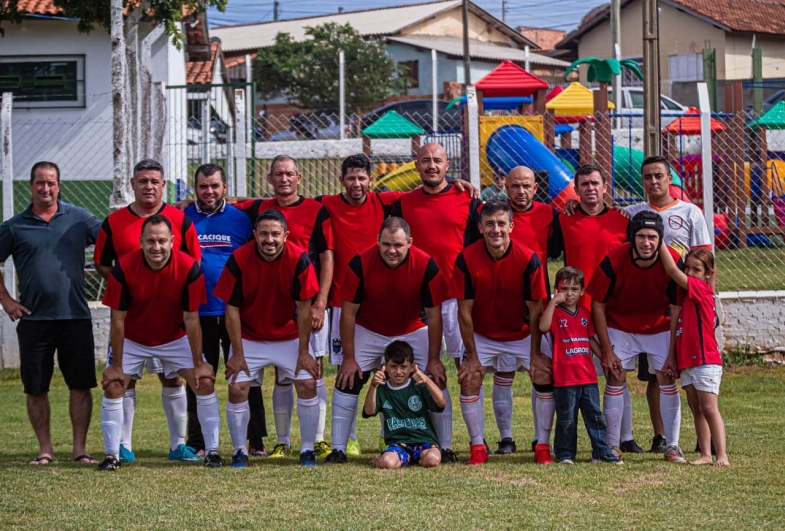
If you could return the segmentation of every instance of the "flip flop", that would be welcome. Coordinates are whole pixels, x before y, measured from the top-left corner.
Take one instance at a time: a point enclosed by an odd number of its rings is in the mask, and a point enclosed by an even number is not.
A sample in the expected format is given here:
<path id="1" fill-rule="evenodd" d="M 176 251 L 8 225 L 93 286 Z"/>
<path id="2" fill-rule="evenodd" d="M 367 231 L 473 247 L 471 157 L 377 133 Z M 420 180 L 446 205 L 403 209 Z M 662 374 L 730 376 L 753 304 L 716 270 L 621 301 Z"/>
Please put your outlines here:
<path id="1" fill-rule="evenodd" d="M 32 460 L 29 464 L 29 465 L 34 466 L 44 465 L 48 465 L 53 462 L 53 458 L 49 456 L 43 455 L 42 456 L 38 456 Z"/>
<path id="2" fill-rule="evenodd" d="M 98 461 L 90 455 L 88 454 L 83 454 L 74 458 L 74 462 L 75 462 L 83 464 L 98 464 Z"/>

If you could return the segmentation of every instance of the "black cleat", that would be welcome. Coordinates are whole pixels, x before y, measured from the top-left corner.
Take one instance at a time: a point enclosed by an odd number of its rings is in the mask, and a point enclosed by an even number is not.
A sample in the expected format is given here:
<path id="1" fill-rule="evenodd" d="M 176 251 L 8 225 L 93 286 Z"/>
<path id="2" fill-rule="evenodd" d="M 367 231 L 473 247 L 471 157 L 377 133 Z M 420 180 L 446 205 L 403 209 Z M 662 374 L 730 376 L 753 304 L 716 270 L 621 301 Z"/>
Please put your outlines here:
<path id="1" fill-rule="evenodd" d="M 348 460 L 345 452 L 340 450 L 332 450 L 325 459 L 325 464 L 342 464 L 347 463 Z"/>
<path id="2" fill-rule="evenodd" d="M 537 439 L 533 439 L 531 443 L 531 452 L 534 453 L 537 445 L 538 443 Z"/>
<path id="3" fill-rule="evenodd" d="M 511 438 L 504 438 L 498 443 L 498 447 L 495 453 L 502 455 L 512 454 L 516 452 L 517 449 L 515 441 Z"/>
<path id="4" fill-rule="evenodd" d="M 441 464 L 457 464 L 459 463 L 457 455 L 451 449 L 447 448 L 448 449 L 441 449 Z"/>
<path id="5" fill-rule="evenodd" d="M 207 453 L 204 460 L 204 466 L 210 468 L 220 468 L 224 465 L 224 461 L 217 452 L 213 451 Z"/>
<path id="6" fill-rule="evenodd" d="M 486 449 L 487 455 L 489 456 L 493 455 L 493 452 L 485 439 L 483 439 L 483 443 Z"/>
<path id="7" fill-rule="evenodd" d="M 120 462 L 118 458 L 113 455 L 107 455 L 105 459 L 98 466 L 98 471 L 115 471 L 119 470 L 120 466 Z"/>
<path id="8" fill-rule="evenodd" d="M 665 438 L 661 435 L 655 435 L 652 441 L 651 449 L 648 451 L 651 453 L 665 454 L 666 444 Z"/>
<path id="9" fill-rule="evenodd" d="M 640 447 L 635 441 L 634 438 L 630 440 L 621 442 L 620 447 L 621 451 L 625 453 L 643 454 L 646 451 Z"/>

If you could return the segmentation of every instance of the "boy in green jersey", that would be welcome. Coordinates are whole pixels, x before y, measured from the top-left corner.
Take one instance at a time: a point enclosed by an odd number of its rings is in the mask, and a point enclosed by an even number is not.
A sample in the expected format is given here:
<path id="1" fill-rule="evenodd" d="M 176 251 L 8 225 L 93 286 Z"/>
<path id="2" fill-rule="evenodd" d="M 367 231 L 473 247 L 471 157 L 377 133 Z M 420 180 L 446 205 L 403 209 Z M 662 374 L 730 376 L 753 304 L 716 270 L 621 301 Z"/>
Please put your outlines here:
<path id="1" fill-rule="evenodd" d="M 385 364 L 375 374 L 364 403 L 363 417 L 368 418 L 383 413 L 384 442 L 388 445 L 386 450 L 372 461 L 372 465 L 378 468 L 392 469 L 415 464 L 425 467 L 435 467 L 441 463 L 441 455 L 436 436 L 431 420 L 430 412 L 441 413 L 447 402 L 438 386 L 420 370 L 414 362 L 414 356 L 412 348 L 407 342 L 398 340 L 387 345 L 384 352 Z"/>

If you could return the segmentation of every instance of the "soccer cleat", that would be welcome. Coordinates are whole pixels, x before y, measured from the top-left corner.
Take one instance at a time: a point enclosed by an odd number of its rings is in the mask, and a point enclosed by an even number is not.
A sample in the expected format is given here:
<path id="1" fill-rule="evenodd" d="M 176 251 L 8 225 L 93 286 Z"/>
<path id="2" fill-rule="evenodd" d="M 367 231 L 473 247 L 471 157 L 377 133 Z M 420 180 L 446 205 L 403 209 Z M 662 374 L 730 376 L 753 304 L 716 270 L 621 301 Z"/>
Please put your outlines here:
<path id="1" fill-rule="evenodd" d="M 535 450 L 535 461 L 537 464 L 546 465 L 554 463 L 551 457 L 551 452 L 549 444 L 537 444 Z"/>
<path id="2" fill-rule="evenodd" d="M 537 439 L 533 439 L 531 443 L 531 452 L 534 453 L 536 449 L 536 447 L 538 443 Z"/>
<path id="3" fill-rule="evenodd" d="M 124 445 L 120 445 L 119 458 L 119 463 L 128 463 L 135 462 L 136 459 L 133 451 Z"/>
<path id="4" fill-rule="evenodd" d="M 317 466 L 315 452 L 311 450 L 307 450 L 299 454 L 299 459 L 300 465 L 308 467 L 313 467 Z"/>
<path id="5" fill-rule="evenodd" d="M 266 451 L 266 447 L 262 443 L 261 448 L 255 447 L 249 444 L 248 447 L 248 455 L 256 457 L 267 457 L 268 455 Z"/>
<path id="6" fill-rule="evenodd" d="M 515 453 L 517 449 L 515 441 L 511 438 L 503 438 L 498 444 L 496 454 L 504 455 L 511 454 Z"/>
<path id="7" fill-rule="evenodd" d="M 681 449 L 676 445 L 669 445 L 666 449 L 664 453 L 664 459 L 671 463 L 682 464 L 687 462 Z"/>
<path id="8" fill-rule="evenodd" d="M 649 453 L 659 453 L 661 454 L 665 452 L 666 447 L 666 443 L 665 438 L 661 435 L 655 435 L 652 440 L 652 444 Z"/>
<path id="9" fill-rule="evenodd" d="M 121 464 L 119 459 L 113 455 L 107 455 L 105 459 L 98 465 L 97 470 L 100 471 L 116 471 L 120 469 Z"/>
<path id="10" fill-rule="evenodd" d="M 274 446 L 273 451 L 269 454 L 269 458 L 282 458 L 287 456 L 290 454 L 291 450 L 290 446 L 283 443 L 279 443 Z"/>
<path id="11" fill-rule="evenodd" d="M 330 445 L 323 440 L 318 440 L 314 445 L 314 452 L 317 458 L 325 458 L 331 453 L 331 449 Z"/>
<path id="12" fill-rule="evenodd" d="M 325 464 L 342 464 L 347 462 L 347 454 L 340 450 L 332 450 L 329 455 L 325 458 Z"/>
<path id="13" fill-rule="evenodd" d="M 458 457 L 451 449 L 447 448 L 445 449 L 441 449 L 441 464 L 458 464 Z"/>
<path id="14" fill-rule="evenodd" d="M 623 461 L 618 457 L 612 454 L 611 454 L 598 459 L 592 459 L 591 464 L 609 464 L 624 465 Z"/>
<path id="15" fill-rule="evenodd" d="M 561 459 L 559 462 L 559 464 L 566 465 L 574 465 L 574 461 L 570 459 L 564 458 L 566 459 Z"/>
<path id="16" fill-rule="evenodd" d="M 387 446 L 383 437 L 379 437 L 379 452 L 383 454 L 387 447 Z"/>
<path id="17" fill-rule="evenodd" d="M 178 461 L 193 462 L 201 460 L 197 454 L 195 449 L 184 444 L 180 444 L 176 449 L 169 451 L 168 458 L 171 461 Z"/>
<path id="18" fill-rule="evenodd" d="M 361 448 L 359 443 L 357 440 L 349 439 L 347 445 L 346 451 L 346 455 L 356 457 L 361 455 Z"/>
<path id="19" fill-rule="evenodd" d="M 485 444 L 479 444 L 477 445 L 470 445 L 470 457 L 466 464 L 469 465 L 481 465 L 487 463 L 488 459 L 488 454 L 487 449 Z"/>
<path id="20" fill-rule="evenodd" d="M 248 455 L 243 452 L 239 448 L 236 453 L 232 457 L 230 468 L 243 468 L 247 467 L 249 459 Z"/>
<path id="21" fill-rule="evenodd" d="M 646 452 L 636 443 L 634 439 L 630 440 L 621 442 L 620 446 L 620 450 L 625 453 L 629 453 L 642 454 Z"/>
<path id="22" fill-rule="evenodd" d="M 204 459 L 204 466 L 208 468 L 221 468 L 224 464 L 223 460 L 218 453 L 214 451 L 209 451 Z"/>

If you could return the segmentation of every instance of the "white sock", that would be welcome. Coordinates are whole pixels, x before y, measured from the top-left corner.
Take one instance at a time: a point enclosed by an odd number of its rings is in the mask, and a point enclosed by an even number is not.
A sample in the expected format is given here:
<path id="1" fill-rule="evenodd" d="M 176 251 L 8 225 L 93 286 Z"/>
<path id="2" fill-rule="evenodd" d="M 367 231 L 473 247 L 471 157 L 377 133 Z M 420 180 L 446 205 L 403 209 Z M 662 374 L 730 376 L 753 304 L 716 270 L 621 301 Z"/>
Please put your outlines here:
<path id="1" fill-rule="evenodd" d="M 181 444 L 185 444 L 185 440 L 187 425 L 187 399 L 184 385 L 176 388 L 168 387 L 162 387 L 162 402 L 168 425 L 170 440 L 170 449 L 174 450 Z"/>
<path id="2" fill-rule="evenodd" d="M 512 386 L 514 379 L 494 375 L 492 393 L 492 401 L 496 421 L 500 434 L 500 439 L 512 438 L 512 427 L 513 397 Z"/>
<path id="3" fill-rule="evenodd" d="M 136 404 L 136 393 L 135 388 L 126 390 L 123 397 L 123 412 L 124 414 L 120 441 L 120 445 L 125 446 L 128 450 L 132 450 L 132 435 Z"/>
<path id="4" fill-rule="evenodd" d="M 356 427 L 357 417 L 357 409 L 358 405 L 356 402 L 355 406 L 354 411 L 352 415 L 352 419 L 349 434 L 349 439 L 354 440 L 352 441 L 357 441 Z"/>
<path id="5" fill-rule="evenodd" d="M 220 412 L 217 394 L 214 392 L 209 395 L 202 396 L 196 395 L 197 405 L 197 415 L 201 426 L 206 452 L 217 452 L 219 447 Z"/>
<path id="6" fill-rule="evenodd" d="M 106 455 L 112 455 L 118 458 L 123 418 L 123 398 L 111 399 L 104 397 L 102 401 L 101 416 L 101 423 L 105 447 L 105 451 Z"/>
<path id="7" fill-rule="evenodd" d="M 537 427 L 536 438 L 539 444 L 550 444 L 550 438 L 555 411 L 555 407 L 554 392 L 549 392 L 545 393 L 541 392 L 536 392 L 536 405 L 538 426 Z"/>
<path id="8" fill-rule="evenodd" d="M 479 395 L 467 396 L 460 394 L 460 404 L 462 413 L 469 435 L 471 445 L 483 444 L 484 434 L 484 414 L 483 401 Z"/>
<path id="9" fill-rule="evenodd" d="M 300 426 L 301 438 L 301 453 L 310 450 L 312 451 L 314 446 L 317 426 L 319 419 L 319 400 L 317 396 L 309 399 L 297 399 L 297 414 Z"/>
<path id="10" fill-rule="evenodd" d="M 272 397 L 275 427 L 276 427 L 277 442 L 282 444 L 291 445 L 290 438 L 291 422 L 292 414 L 294 407 L 294 393 L 293 384 L 283 385 L 275 384 L 273 390 Z"/>
<path id="11" fill-rule="evenodd" d="M 531 392 L 531 406 L 533 419 L 534 429 L 534 438 L 536 441 L 536 436 L 538 424 L 537 412 L 536 401 L 536 390 L 532 385 Z"/>
<path id="12" fill-rule="evenodd" d="M 234 455 L 239 451 L 247 456 L 247 448 L 245 444 L 248 425 L 250 418 L 250 412 L 248 400 L 235 404 L 227 402 L 226 407 L 226 417 L 233 447 L 232 455 Z"/>
<path id="13" fill-rule="evenodd" d="M 678 445 L 680 436 L 681 412 L 681 399 L 677 384 L 673 384 L 664 386 L 660 385 L 660 410 L 665 432 L 666 445 Z"/>
<path id="14" fill-rule="evenodd" d="M 317 397 L 319 400 L 319 415 L 316 434 L 316 441 L 324 440 L 324 435 L 326 423 L 326 419 L 328 396 L 323 378 L 316 381 L 316 387 Z"/>
<path id="15" fill-rule="evenodd" d="M 632 429 L 632 406 L 629 388 L 625 386 L 624 395 L 624 406 L 620 429 L 620 442 L 629 441 L 633 440 Z"/>
<path id="16" fill-rule="evenodd" d="M 606 385 L 604 395 L 603 412 L 606 420 L 609 446 L 613 447 L 619 445 L 621 421 L 623 415 L 624 401 L 623 394 L 626 387 L 626 383 L 621 386 L 616 386 Z"/>
<path id="17" fill-rule="evenodd" d="M 332 449 L 345 452 L 353 421 L 356 417 L 356 410 L 359 400 L 357 395 L 348 394 L 335 389 L 333 394 L 332 417 Z"/>
<path id="18" fill-rule="evenodd" d="M 450 449 L 452 441 L 452 426 L 453 418 L 451 398 L 449 391 L 446 387 L 442 392 L 446 402 L 443 412 L 439 413 L 431 412 L 431 417 L 437 437 L 438 444 L 443 449 Z"/>

